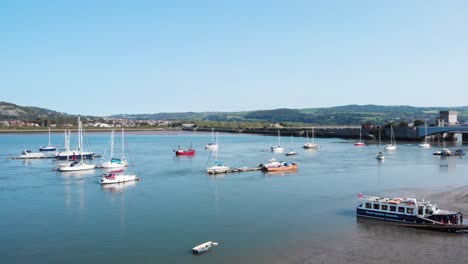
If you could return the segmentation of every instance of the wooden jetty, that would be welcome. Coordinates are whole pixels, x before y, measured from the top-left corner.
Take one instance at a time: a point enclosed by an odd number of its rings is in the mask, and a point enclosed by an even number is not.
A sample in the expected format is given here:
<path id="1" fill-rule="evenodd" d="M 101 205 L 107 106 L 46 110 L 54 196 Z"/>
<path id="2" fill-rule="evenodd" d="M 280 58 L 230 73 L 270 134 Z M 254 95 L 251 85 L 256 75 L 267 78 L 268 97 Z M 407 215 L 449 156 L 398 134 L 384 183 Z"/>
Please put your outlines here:
<path id="1" fill-rule="evenodd" d="M 249 167 L 238 167 L 240 168 L 235 168 L 220 172 L 209 173 L 207 173 L 212 175 L 215 174 L 219 174 L 236 173 L 252 171 L 257 171 L 261 170 L 261 167 L 247 168 Z"/>

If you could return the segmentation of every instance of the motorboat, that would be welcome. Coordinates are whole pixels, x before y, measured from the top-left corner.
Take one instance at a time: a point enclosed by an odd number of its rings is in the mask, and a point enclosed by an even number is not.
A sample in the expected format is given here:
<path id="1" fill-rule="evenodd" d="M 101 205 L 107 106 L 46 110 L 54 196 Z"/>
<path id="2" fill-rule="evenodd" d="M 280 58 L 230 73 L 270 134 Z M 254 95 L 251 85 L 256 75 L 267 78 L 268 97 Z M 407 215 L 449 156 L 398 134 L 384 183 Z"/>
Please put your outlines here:
<path id="1" fill-rule="evenodd" d="M 284 155 L 289 156 L 298 155 L 298 152 L 294 151 L 293 152 L 292 150 L 288 152 Z"/>
<path id="2" fill-rule="evenodd" d="M 124 171 L 120 170 L 122 171 L 115 171 L 107 173 L 102 175 L 100 180 L 100 184 L 105 184 L 122 183 L 132 181 L 138 181 L 140 180 L 136 175 L 132 174 L 125 174 L 121 173 Z"/>
<path id="3" fill-rule="evenodd" d="M 292 162 L 279 162 L 275 159 L 270 159 L 268 163 L 260 165 L 262 171 L 268 171 L 266 172 L 277 171 L 296 170 L 298 167 L 298 163 Z"/>
<path id="4" fill-rule="evenodd" d="M 214 165 L 208 168 L 207 169 L 207 173 L 210 174 L 214 174 L 225 173 L 229 171 L 230 169 L 230 167 L 225 165 L 221 162 L 220 161 L 216 161 Z"/>
<path id="5" fill-rule="evenodd" d="M 200 254 L 205 252 L 211 249 L 213 245 L 214 246 L 217 246 L 218 244 L 217 242 L 209 241 L 204 243 L 203 243 L 192 248 L 192 252 L 195 254 Z"/>
<path id="6" fill-rule="evenodd" d="M 17 157 L 15 158 L 22 159 L 36 159 L 47 158 L 48 156 L 43 153 L 39 152 L 33 152 L 30 150 L 23 150 L 21 154 Z"/>

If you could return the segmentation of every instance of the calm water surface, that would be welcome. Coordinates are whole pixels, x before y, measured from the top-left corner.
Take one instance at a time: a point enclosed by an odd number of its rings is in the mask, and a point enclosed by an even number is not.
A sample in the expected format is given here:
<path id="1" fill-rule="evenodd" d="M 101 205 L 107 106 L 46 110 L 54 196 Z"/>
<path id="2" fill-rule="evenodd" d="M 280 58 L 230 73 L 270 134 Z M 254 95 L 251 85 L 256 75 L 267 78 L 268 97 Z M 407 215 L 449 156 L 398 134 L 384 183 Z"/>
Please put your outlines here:
<path id="1" fill-rule="evenodd" d="M 255 167 L 273 157 L 282 160 L 298 161 L 300 169 L 295 173 L 267 174 L 257 171 L 214 176 L 208 176 L 205 172 L 206 167 L 212 164 L 211 153 L 204 150 L 204 145 L 212 139 L 210 133 L 127 133 L 128 158 L 135 164 L 127 170 L 137 174 L 143 181 L 117 185 L 99 186 L 100 170 L 64 173 L 54 171 L 55 163 L 50 160 L 13 160 L 8 158 L 19 154 L 22 149 L 36 149 L 47 142 L 47 134 L 18 134 L 0 135 L 0 263 L 235 263 L 241 260 L 245 262 L 296 262 L 292 256 L 282 257 L 271 253 L 300 242 L 313 249 L 315 243 L 355 232 L 368 232 L 356 220 L 354 212 L 358 193 L 396 196 L 401 189 L 447 189 L 468 184 L 466 158 L 453 157 L 446 159 L 431 155 L 436 148 L 422 149 L 415 144 L 400 144 L 398 151 L 386 152 L 385 162 L 374 159 L 379 149 L 376 144 L 360 148 L 354 147 L 353 142 L 337 139 L 317 139 L 320 149 L 307 151 L 300 148 L 305 138 L 282 138 L 282 145 L 299 151 L 300 155 L 292 157 L 271 153 L 268 148 L 277 142 L 275 137 L 237 134 L 220 134 L 218 159 L 233 167 Z M 104 153 L 110 135 L 106 133 L 87 134 L 90 147 L 99 154 Z M 217 241 L 221 244 L 206 255 L 194 256 L 190 250 L 193 246 L 209 240 Z M 196 157 L 175 157 L 173 151 L 179 144 L 187 148 L 192 143 L 197 152 Z M 52 142 L 57 145 L 62 145 L 63 134 L 52 134 Z M 98 165 L 101 159 L 94 159 Z"/>

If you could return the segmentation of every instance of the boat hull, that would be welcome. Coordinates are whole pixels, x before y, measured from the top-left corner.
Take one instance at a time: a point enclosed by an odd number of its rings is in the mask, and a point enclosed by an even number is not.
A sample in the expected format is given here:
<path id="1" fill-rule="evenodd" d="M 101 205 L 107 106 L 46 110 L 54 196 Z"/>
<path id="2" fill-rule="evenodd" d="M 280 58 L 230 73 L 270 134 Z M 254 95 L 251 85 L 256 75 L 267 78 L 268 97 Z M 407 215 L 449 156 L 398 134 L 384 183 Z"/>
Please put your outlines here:
<path id="1" fill-rule="evenodd" d="M 388 221 L 405 223 L 426 224 L 434 224 L 433 220 L 434 221 L 445 223 L 448 223 L 453 220 L 457 213 L 450 214 L 444 215 L 431 215 L 426 217 L 428 218 L 423 218 L 416 215 L 400 214 L 399 213 L 385 212 L 378 211 L 359 208 L 358 207 L 356 212 L 357 216 L 370 218 L 383 220 Z"/>
<path id="2" fill-rule="evenodd" d="M 195 150 L 176 150 L 175 153 L 176 156 L 194 156 L 195 154 Z"/>
<path id="3" fill-rule="evenodd" d="M 138 180 L 138 177 L 135 175 L 116 175 L 114 176 L 105 176 L 101 177 L 100 184 L 106 184 L 121 183 L 125 182 L 134 181 Z"/>
<path id="4" fill-rule="evenodd" d="M 212 241 L 208 241 L 210 242 L 206 242 L 197 246 L 192 249 L 193 254 L 200 254 L 205 252 L 211 249 L 213 244 Z"/>
<path id="5" fill-rule="evenodd" d="M 88 164 L 80 164 L 76 165 L 73 166 L 69 165 L 68 165 L 60 167 L 58 170 L 62 172 L 72 171 L 76 171 L 87 170 L 93 169 L 97 166 L 96 165 Z"/>
<path id="6" fill-rule="evenodd" d="M 296 163 L 290 163 L 289 165 L 271 166 L 263 166 L 262 169 L 264 171 L 271 172 L 280 171 L 284 171 L 295 170 L 298 168 L 298 164 Z"/>
<path id="7" fill-rule="evenodd" d="M 93 159 L 93 157 L 95 153 L 93 152 L 82 152 L 84 153 L 78 152 L 60 152 L 56 157 L 57 160 L 80 160 L 82 156 L 84 160 L 85 159 Z"/>

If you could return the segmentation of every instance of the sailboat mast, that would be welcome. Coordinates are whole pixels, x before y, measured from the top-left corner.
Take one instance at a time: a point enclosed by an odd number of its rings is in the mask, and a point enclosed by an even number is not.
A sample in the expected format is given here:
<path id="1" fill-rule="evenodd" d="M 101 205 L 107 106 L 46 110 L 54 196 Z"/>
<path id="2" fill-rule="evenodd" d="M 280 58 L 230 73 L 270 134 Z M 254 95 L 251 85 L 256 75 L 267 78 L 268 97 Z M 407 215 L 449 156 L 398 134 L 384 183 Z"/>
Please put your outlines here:
<path id="1" fill-rule="evenodd" d="M 50 131 L 50 126 L 48 129 L 48 135 L 49 139 L 48 142 L 48 146 L 51 146 L 51 142 Z"/>
<path id="2" fill-rule="evenodd" d="M 122 159 L 123 161 L 125 157 L 124 156 L 124 130 L 122 127 L 122 148 L 121 149 L 122 153 L 121 157 L 122 155 Z"/>
<path id="3" fill-rule="evenodd" d="M 113 153 L 114 147 L 114 130 L 112 130 L 111 133 L 111 146 L 110 157 L 111 161 L 114 155 Z"/>
<path id="4" fill-rule="evenodd" d="M 280 141 L 280 130 L 278 130 L 278 146 L 281 146 Z"/>
<path id="5" fill-rule="evenodd" d="M 313 127 L 312 130 L 312 143 L 315 143 L 314 128 Z"/>

